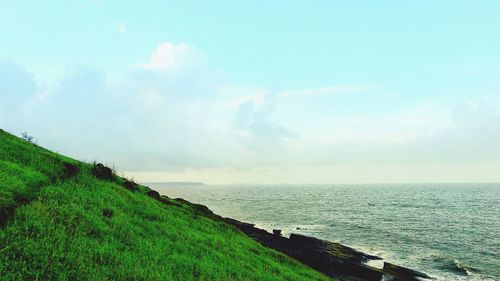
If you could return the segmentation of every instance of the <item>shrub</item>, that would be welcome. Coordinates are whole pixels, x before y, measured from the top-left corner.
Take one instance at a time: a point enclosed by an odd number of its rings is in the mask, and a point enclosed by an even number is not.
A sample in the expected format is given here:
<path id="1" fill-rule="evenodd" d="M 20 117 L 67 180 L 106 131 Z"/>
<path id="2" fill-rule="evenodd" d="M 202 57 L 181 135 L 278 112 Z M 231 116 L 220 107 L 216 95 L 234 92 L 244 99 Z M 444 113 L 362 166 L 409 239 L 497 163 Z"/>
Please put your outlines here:
<path id="1" fill-rule="evenodd" d="M 27 132 L 23 132 L 22 134 L 22 138 L 30 143 L 37 145 L 38 143 L 34 138 L 33 136 L 28 134 Z"/>

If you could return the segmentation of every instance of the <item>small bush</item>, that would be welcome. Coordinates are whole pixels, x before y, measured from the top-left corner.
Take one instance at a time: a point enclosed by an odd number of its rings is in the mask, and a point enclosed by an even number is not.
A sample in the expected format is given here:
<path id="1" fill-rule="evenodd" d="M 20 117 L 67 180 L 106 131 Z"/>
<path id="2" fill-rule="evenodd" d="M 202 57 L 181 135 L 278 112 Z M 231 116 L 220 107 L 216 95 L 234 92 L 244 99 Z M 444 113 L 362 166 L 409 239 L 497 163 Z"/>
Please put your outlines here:
<path id="1" fill-rule="evenodd" d="M 22 138 L 30 143 L 37 145 L 38 143 L 34 138 L 33 136 L 28 134 L 27 132 L 23 132 L 22 134 Z"/>

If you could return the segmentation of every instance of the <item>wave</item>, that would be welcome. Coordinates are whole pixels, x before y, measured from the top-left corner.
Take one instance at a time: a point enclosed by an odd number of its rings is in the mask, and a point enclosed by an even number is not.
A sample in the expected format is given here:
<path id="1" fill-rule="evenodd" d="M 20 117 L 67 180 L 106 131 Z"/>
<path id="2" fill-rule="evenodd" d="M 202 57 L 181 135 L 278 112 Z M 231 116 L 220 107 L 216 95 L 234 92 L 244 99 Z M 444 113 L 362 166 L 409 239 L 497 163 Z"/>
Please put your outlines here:
<path id="1" fill-rule="evenodd" d="M 467 275 L 467 276 L 472 274 L 472 268 L 469 268 L 462 264 L 458 260 L 454 260 L 454 266 L 452 269 L 453 272 L 458 273 L 463 275 Z"/>
<path id="2" fill-rule="evenodd" d="M 477 273 L 480 271 L 470 266 L 467 266 L 462 263 L 458 260 L 454 259 L 437 258 L 433 261 L 438 265 L 436 267 L 439 269 L 463 276 L 469 276 L 473 274 L 473 273 Z"/>

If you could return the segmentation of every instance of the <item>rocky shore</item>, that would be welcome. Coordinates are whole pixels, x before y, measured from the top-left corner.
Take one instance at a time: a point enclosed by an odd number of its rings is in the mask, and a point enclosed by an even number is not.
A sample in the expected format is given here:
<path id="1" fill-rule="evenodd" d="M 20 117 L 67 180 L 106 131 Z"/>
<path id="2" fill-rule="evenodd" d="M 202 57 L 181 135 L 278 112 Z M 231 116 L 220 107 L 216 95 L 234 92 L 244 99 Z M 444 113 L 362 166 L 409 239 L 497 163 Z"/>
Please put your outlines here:
<path id="1" fill-rule="evenodd" d="M 370 260 L 382 260 L 379 257 L 363 253 L 341 244 L 297 234 L 291 234 L 288 238 L 280 235 L 279 231 L 275 231 L 271 234 L 265 230 L 257 228 L 252 224 L 242 222 L 228 218 L 221 218 L 225 222 L 235 226 L 247 235 L 263 245 L 279 251 L 329 276 L 338 278 L 342 280 L 377 280 L 412 281 L 424 279 L 433 279 L 424 273 L 385 262 L 382 269 L 369 266 L 364 263 Z"/>
<path id="2" fill-rule="evenodd" d="M 293 233 L 288 237 L 282 236 L 281 230 L 276 229 L 271 233 L 263 229 L 257 228 L 254 224 L 243 222 L 230 218 L 225 218 L 213 213 L 208 207 L 200 204 L 195 204 L 181 198 L 171 199 L 166 196 L 160 195 L 156 190 L 149 190 L 146 195 L 166 205 L 183 205 L 191 207 L 197 215 L 203 216 L 232 225 L 254 240 L 265 246 L 279 251 L 328 276 L 348 281 L 379 281 L 383 280 L 404 281 L 415 281 L 433 278 L 424 273 L 386 262 L 382 268 L 376 268 L 365 264 L 371 260 L 382 260 L 382 258 L 364 253 L 341 244 Z M 105 179 L 112 179 L 113 174 L 111 169 L 101 164 L 93 165 L 92 173 L 98 178 Z M 135 182 L 126 180 L 121 187 L 134 192 L 138 187 Z M 73 173 L 78 170 L 68 163 L 64 165 L 67 174 Z"/>
<path id="3" fill-rule="evenodd" d="M 271 233 L 263 229 L 257 228 L 254 224 L 243 222 L 230 218 L 225 218 L 215 214 L 207 207 L 203 205 L 191 203 L 183 199 L 178 198 L 173 201 L 181 202 L 190 206 L 200 215 L 207 216 L 213 219 L 221 221 L 234 226 L 244 233 L 248 236 L 265 246 L 279 251 L 328 276 L 342 280 L 355 281 L 378 281 L 383 280 L 406 281 L 412 281 L 430 279 L 434 279 L 424 273 L 386 262 L 384 262 L 383 268 L 376 268 L 365 264 L 371 260 L 382 260 L 382 258 L 364 253 L 338 243 L 297 234 L 292 234 L 288 237 L 281 236 L 281 231 L 276 229 Z M 157 200 L 167 204 L 172 204 L 172 201 L 152 190 L 148 195 Z"/>

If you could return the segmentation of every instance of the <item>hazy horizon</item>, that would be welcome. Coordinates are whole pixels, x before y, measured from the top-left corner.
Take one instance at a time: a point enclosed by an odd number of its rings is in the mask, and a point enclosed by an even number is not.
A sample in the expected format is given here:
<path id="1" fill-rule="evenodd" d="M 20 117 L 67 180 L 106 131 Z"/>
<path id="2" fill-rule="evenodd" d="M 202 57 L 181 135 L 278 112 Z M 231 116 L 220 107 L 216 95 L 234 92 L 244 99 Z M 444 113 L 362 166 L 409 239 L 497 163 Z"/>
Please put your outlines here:
<path id="1" fill-rule="evenodd" d="M 42 146 L 85 161 L 100 161 L 113 166 L 121 173 L 142 182 L 177 181 L 202 182 L 208 184 L 291 184 L 469 182 L 500 182 L 500 18 L 497 14 L 500 2 L 436 1 L 405 2 L 381 1 L 363 4 L 337 1 L 301 2 L 274 1 L 268 2 L 219 1 L 203 3 L 193 1 L 134 4 L 109 0 L 41 1 L 7 1 L 0 1 L 0 128 L 18 135 L 25 131 L 34 136 Z"/>

